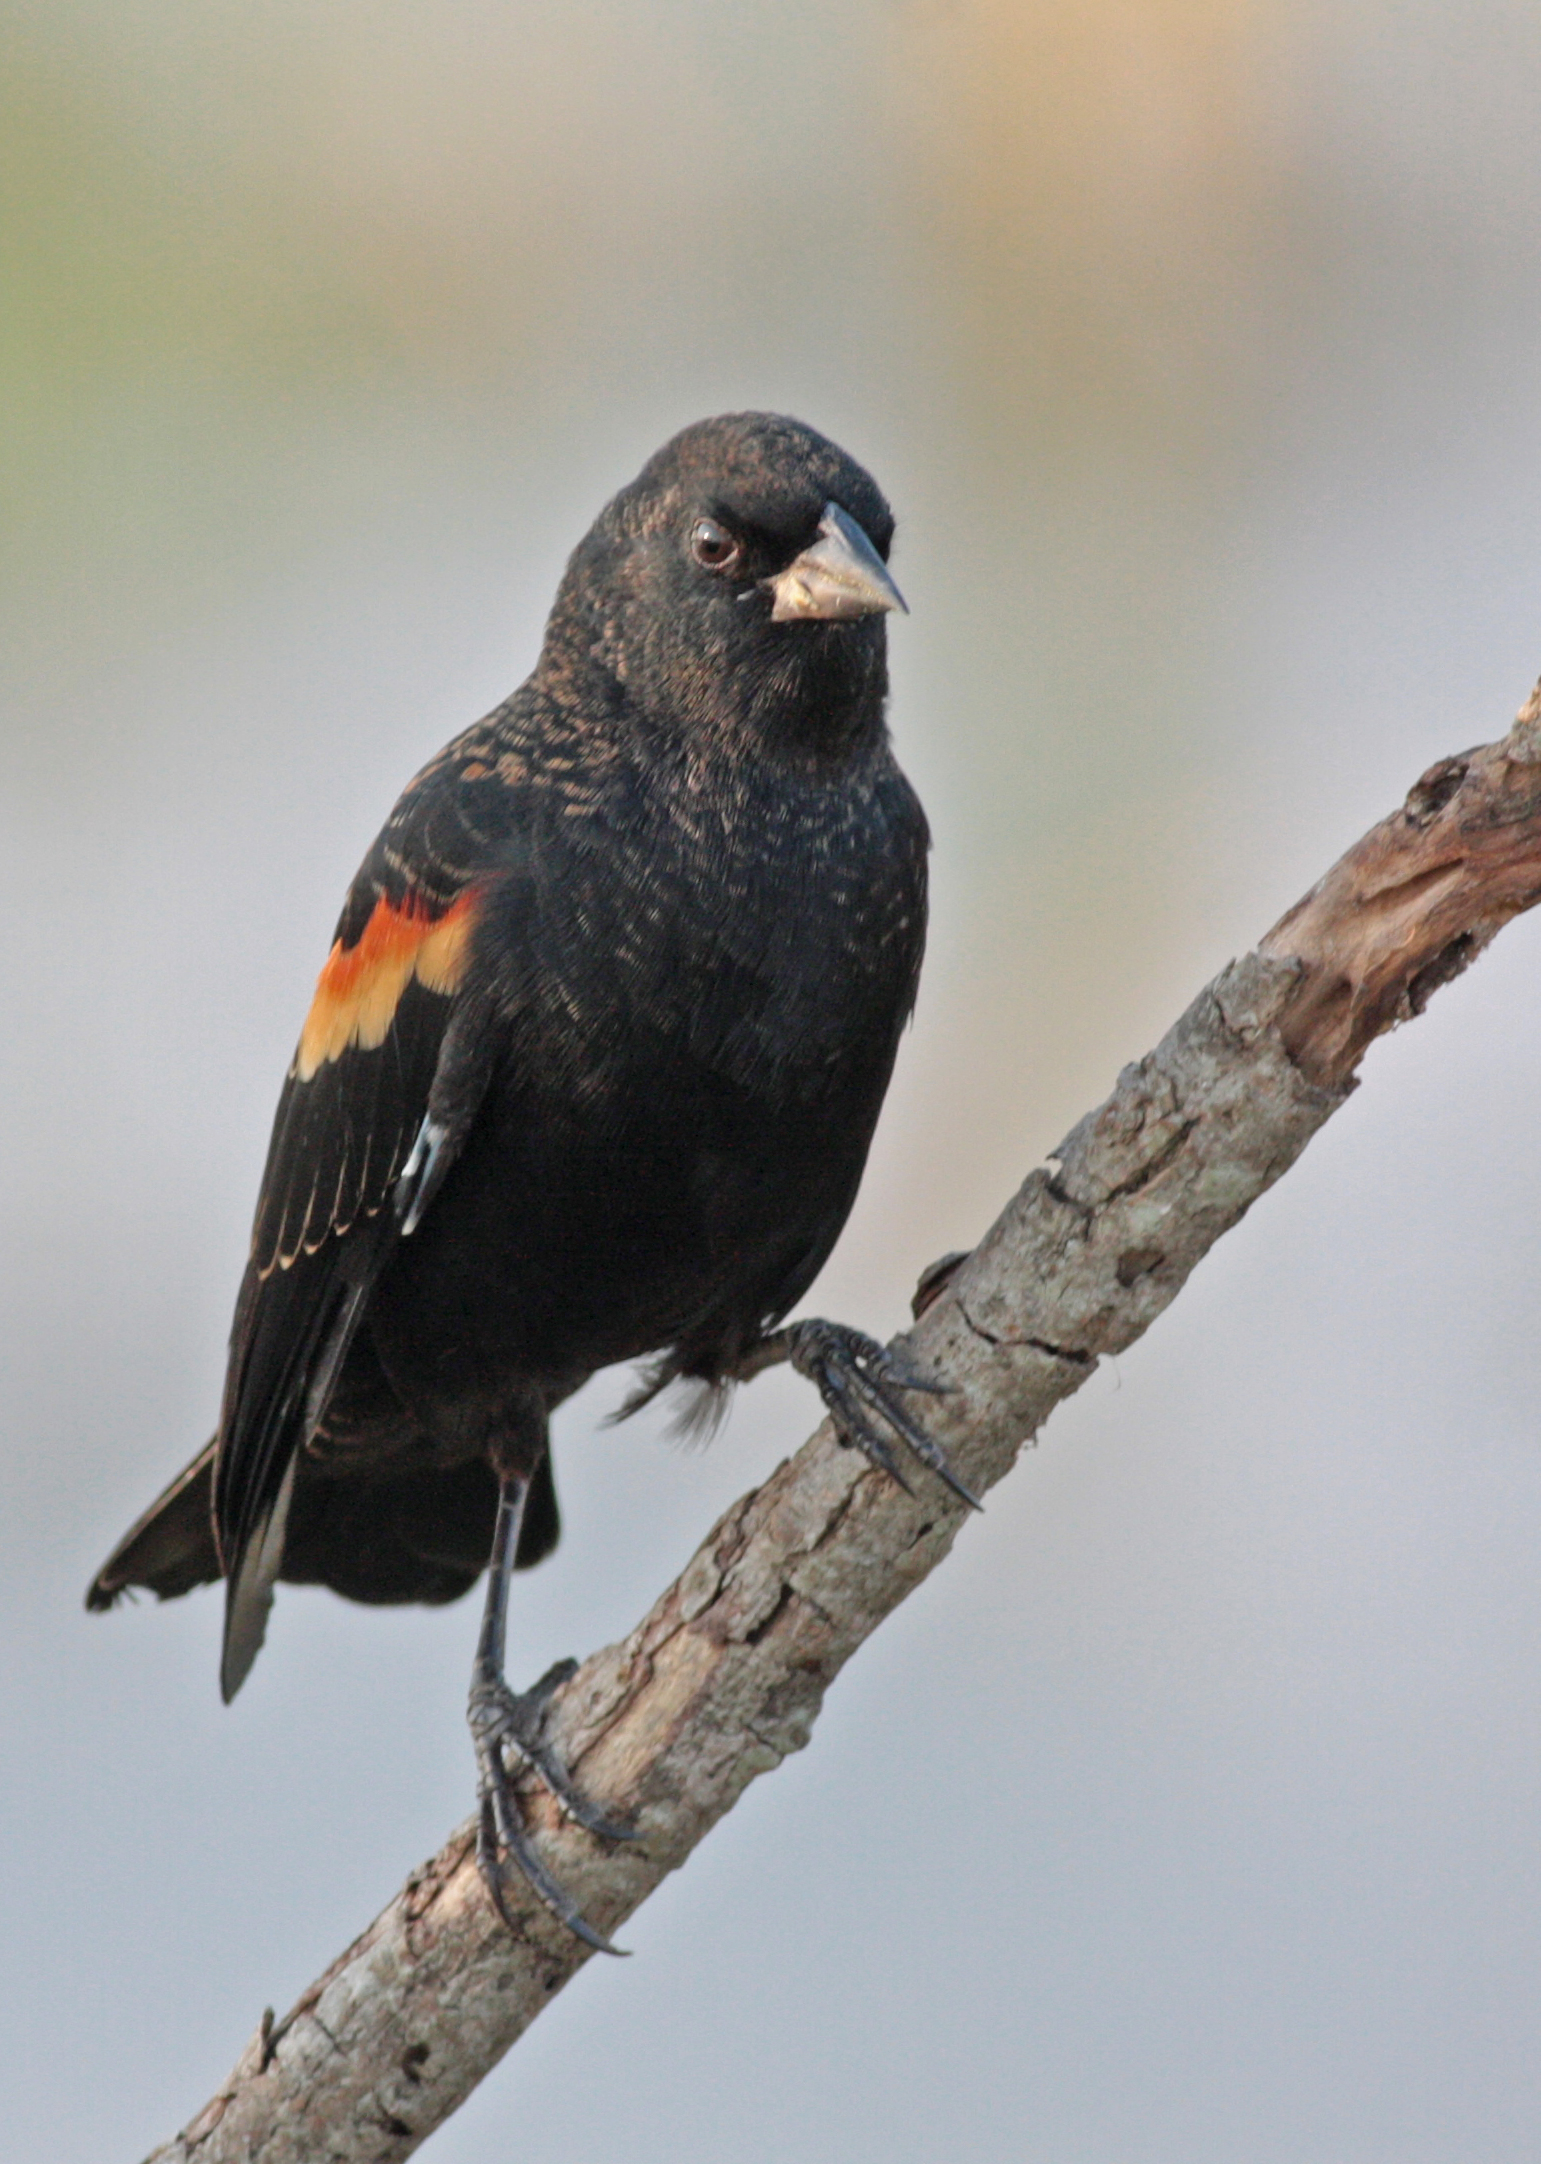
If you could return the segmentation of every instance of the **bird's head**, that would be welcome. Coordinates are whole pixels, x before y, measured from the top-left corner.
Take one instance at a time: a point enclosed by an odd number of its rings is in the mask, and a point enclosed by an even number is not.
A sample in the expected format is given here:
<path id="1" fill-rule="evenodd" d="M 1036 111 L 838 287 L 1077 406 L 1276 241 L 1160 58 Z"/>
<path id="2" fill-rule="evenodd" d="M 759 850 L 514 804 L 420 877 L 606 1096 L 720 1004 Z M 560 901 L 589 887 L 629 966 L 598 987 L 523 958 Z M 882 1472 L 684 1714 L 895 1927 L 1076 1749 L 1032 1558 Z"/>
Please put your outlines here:
<path id="1" fill-rule="evenodd" d="M 547 663 L 569 667 L 600 666 L 623 690 L 628 709 L 669 734 L 750 736 L 769 746 L 834 751 L 881 727 L 886 680 L 884 616 L 906 605 L 886 566 L 894 529 L 893 514 L 868 473 L 826 437 L 786 416 L 749 413 L 701 421 L 672 438 L 607 506 L 570 561 L 548 630 Z"/>

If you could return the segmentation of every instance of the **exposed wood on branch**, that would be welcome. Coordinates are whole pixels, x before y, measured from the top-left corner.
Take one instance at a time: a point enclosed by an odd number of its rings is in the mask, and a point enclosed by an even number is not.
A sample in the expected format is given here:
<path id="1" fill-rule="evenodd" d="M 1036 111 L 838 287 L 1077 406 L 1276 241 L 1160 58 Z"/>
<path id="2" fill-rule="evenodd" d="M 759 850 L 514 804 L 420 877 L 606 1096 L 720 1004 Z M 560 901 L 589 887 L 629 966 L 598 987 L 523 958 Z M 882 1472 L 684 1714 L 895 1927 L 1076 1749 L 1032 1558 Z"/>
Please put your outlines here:
<path id="1" fill-rule="evenodd" d="M 1261 954 L 1299 959 L 1306 967 L 1297 995 L 1279 1021 L 1280 1032 L 1293 1057 L 1312 1078 L 1331 1084 L 1348 1079 L 1374 1036 L 1422 1012 L 1432 993 L 1465 969 L 1508 921 L 1541 899 L 1538 820 L 1541 816 L 1541 689 L 1539 685 L 1504 740 L 1441 760 L 1418 779 L 1401 809 L 1369 831 L 1263 939 Z"/>
<path id="2" fill-rule="evenodd" d="M 1365 1047 L 1467 965 L 1505 922 L 1541 898 L 1541 686 L 1506 739 L 1430 768 L 1399 809 L 1356 844 L 1246 959 L 1228 966 L 1023 1187 L 970 1257 L 927 1273 L 912 1353 L 954 1387 L 928 1414 L 963 1478 L 978 1490 L 999 1480 L 1057 1403 L 1149 1328 L 1208 1249 L 1285 1170 L 1350 1091 Z M 963 1511 L 927 1474 L 913 1499 L 834 1444 L 827 1426 L 720 1520 L 690 1564 L 626 1641 L 590 1657 L 557 1699 L 552 1732 L 592 1797 L 643 1829 L 639 1846 L 612 1851 L 556 1817 L 543 1793 L 525 1791 L 550 1867 L 595 1922 L 612 1933 L 759 1775 L 806 1742 L 827 1686 L 857 1646 L 949 1551 Z M 280 2022 L 265 2021 L 215 2099 L 151 2164 L 395 2164 L 442 2123 L 589 1955 L 514 1883 L 509 1892 L 518 1934 L 506 1933 L 489 1909 L 464 1825 Z"/>

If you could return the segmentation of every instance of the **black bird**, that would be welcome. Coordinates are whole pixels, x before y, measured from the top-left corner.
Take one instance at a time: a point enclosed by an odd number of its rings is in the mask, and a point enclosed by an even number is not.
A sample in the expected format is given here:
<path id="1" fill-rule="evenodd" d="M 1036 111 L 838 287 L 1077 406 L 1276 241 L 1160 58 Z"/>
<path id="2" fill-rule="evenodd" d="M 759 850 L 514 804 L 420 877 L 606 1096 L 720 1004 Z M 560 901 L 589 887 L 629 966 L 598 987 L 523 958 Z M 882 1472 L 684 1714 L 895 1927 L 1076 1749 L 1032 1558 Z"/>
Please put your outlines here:
<path id="1" fill-rule="evenodd" d="M 672 439 L 602 513 L 567 565 L 534 674 L 505 704 L 453 741 L 407 788 L 354 880 L 281 1094 L 235 1318 L 218 1435 L 121 1542 L 87 1593 L 94 1609 L 136 1585 L 168 1598 L 221 1576 L 228 1582 L 221 1688 L 231 1698 L 258 1652 L 278 1577 L 378 1603 L 456 1599 L 491 1565 L 468 1711 L 479 1771 L 480 1865 L 501 1911 L 500 1848 L 570 1928 L 604 1946 L 534 1855 L 511 1790 L 509 1758 L 529 1764 L 579 1823 L 618 1839 L 541 1741 L 545 1701 L 566 1668 L 516 1696 L 502 1674 L 508 1573 L 548 1554 L 559 1533 L 547 1444 L 550 1412 L 601 1366 L 654 1355 L 638 1404 L 678 1377 L 718 1390 L 784 1358 L 815 1382 L 842 1436 L 899 1479 L 896 1439 L 966 1493 L 894 1392 L 935 1387 L 859 1333 L 818 1320 L 777 1327 L 820 1270 L 850 1210 L 916 986 L 926 921 L 927 822 L 887 740 L 885 612 L 905 605 L 886 567 L 894 519 L 868 473 L 813 429 L 778 415 L 740 414 L 699 423 Z"/>

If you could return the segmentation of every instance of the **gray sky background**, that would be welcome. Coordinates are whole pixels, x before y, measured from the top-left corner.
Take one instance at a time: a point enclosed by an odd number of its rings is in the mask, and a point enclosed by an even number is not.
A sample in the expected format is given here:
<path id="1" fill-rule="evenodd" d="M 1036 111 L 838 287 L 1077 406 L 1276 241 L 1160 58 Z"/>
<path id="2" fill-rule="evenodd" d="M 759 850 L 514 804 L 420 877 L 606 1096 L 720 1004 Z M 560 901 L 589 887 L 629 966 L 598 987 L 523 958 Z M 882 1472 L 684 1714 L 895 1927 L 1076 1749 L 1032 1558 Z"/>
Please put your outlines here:
<path id="1" fill-rule="evenodd" d="M 1529 0 L 1122 0 L 570 1 L 570 5 L 11 0 L 0 22 L 0 330 L 4 988 L 0 1502 L 7 2154 L 59 2163 L 140 2156 L 199 2107 L 270 2003 L 283 2009 L 470 1807 L 462 1714 L 474 1611 L 371 1613 L 286 1588 L 254 1678 L 231 1710 L 216 1697 L 217 1596 L 88 1619 L 79 1597 L 107 1546 L 208 1432 L 273 1099 L 348 877 L 406 776 L 528 669 L 563 558 L 607 494 L 685 420 L 747 404 L 799 412 L 869 463 L 900 512 L 893 727 L 936 827 L 934 940 L 922 997 L 856 1215 L 810 1306 L 886 1331 L 926 1261 L 977 1237 L 1026 1171 L 1228 957 L 1246 947 L 1433 757 L 1501 732 L 1541 668 L 1541 18 Z M 1539 924 L 1522 923 L 1414 1029 L 1372 1050 L 1360 1096 L 1202 1270 L 1148 1342 L 1097 1375 L 832 1693 L 810 1749 L 762 1784 L 624 1932 L 635 1960 L 591 1966 L 426 2153 L 440 2164 L 825 2160 L 854 2164 L 1529 2164 L 1541 2122 L 1541 1591 Z M 811 1393 L 785 1376 L 757 1382 L 706 1454 L 600 1423 L 625 1381 L 604 1376 L 558 1422 L 565 1543 L 514 1598 L 516 1671 L 624 1633 L 723 1507 L 809 1430 Z"/>

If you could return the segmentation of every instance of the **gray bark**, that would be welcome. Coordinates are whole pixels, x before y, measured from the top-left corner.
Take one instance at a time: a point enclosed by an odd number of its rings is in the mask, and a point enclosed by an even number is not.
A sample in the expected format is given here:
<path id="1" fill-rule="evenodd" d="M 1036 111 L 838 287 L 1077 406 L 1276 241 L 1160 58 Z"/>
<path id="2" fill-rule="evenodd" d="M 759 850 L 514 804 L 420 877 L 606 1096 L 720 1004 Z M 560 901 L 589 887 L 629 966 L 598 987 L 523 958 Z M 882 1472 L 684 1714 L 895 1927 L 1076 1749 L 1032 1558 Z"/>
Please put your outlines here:
<path id="1" fill-rule="evenodd" d="M 1150 1327 L 1209 1248 L 1289 1166 L 1353 1087 L 1356 1064 L 1374 1035 L 1415 1014 L 1512 916 L 1541 898 L 1541 686 L 1506 739 L 1431 768 L 1400 809 L 1360 841 L 1248 957 L 1227 967 L 1021 1189 L 970 1257 L 926 1273 L 909 1351 L 954 1393 L 927 1403 L 929 1421 L 965 1481 L 981 1491 L 1000 1479 L 1058 1402 Z M 641 1827 L 638 1845 L 611 1850 L 557 1817 L 542 1791 L 522 1792 L 551 1869 L 611 1934 L 758 1776 L 807 1743 L 827 1685 L 868 1634 L 948 1554 L 965 1512 L 921 1470 L 913 1498 L 835 1444 L 828 1424 L 714 1526 L 690 1564 L 626 1640 L 592 1655 L 555 1701 L 552 1735 L 597 1802 Z M 371 2164 L 405 2157 L 454 2110 L 590 1955 L 515 1883 L 512 1934 L 495 1919 L 477 1874 L 471 1825 L 461 1827 L 280 2022 L 265 2021 L 217 2096 L 151 2164 Z"/>

